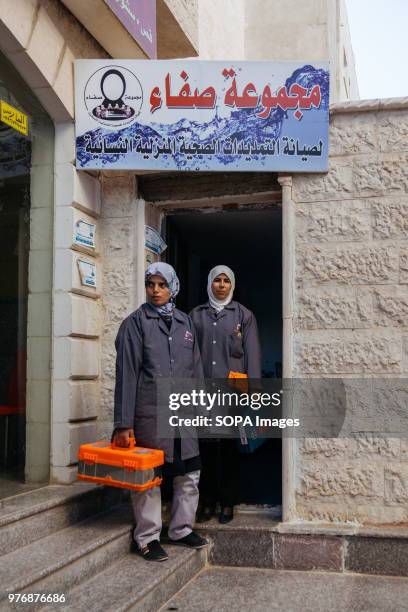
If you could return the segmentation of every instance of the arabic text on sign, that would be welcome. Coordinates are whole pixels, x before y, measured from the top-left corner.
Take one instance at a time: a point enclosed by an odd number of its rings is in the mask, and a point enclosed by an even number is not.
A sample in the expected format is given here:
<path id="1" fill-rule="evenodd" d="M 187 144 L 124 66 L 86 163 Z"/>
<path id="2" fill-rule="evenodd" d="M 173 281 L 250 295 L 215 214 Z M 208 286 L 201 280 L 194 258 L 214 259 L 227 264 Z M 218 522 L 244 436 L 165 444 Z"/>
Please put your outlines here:
<path id="1" fill-rule="evenodd" d="M 303 115 L 302 111 L 320 107 L 321 101 L 321 94 L 320 85 L 316 84 L 310 90 L 294 82 L 289 88 L 282 86 L 273 94 L 269 85 L 265 85 L 261 94 L 257 93 L 255 85 L 250 81 L 239 94 L 236 79 L 236 72 L 232 69 L 225 69 L 221 72 L 226 79 L 232 78 L 232 83 L 225 93 L 224 105 L 239 109 L 248 108 L 257 109 L 256 116 L 262 119 L 266 119 L 270 116 L 271 110 L 279 108 L 284 111 L 293 110 L 295 119 L 300 120 Z M 165 101 L 167 109 L 185 109 L 189 108 L 210 109 L 216 108 L 217 95 L 214 86 L 209 86 L 201 92 L 196 88 L 192 91 L 188 82 L 189 76 L 184 70 L 179 74 L 184 82 L 177 95 L 171 94 L 171 76 L 168 72 L 165 78 Z M 153 113 L 162 107 L 163 103 L 161 90 L 159 86 L 155 86 L 151 91 L 150 100 L 150 112 Z"/>
<path id="2" fill-rule="evenodd" d="M 28 116 L 3 100 L 0 100 L 0 120 L 11 127 L 23 134 L 28 136 Z"/>
<path id="3" fill-rule="evenodd" d="M 256 139 L 243 139 L 235 138 L 224 140 L 214 138 L 211 142 L 203 143 L 186 140 L 184 136 L 163 138 L 160 145 L 158 137 L 145 139 L 139 137 L 131 139 L 119 137 L 115 143 L 99 138 L 94 142 L 89 135 L 85 135 L 86 144 L 86 151 L 94 155 L 105 154 L 123 154 L 138 153 L 145 159 L 178 154 L 184 155 L 191 160 L 194 156 L 235 155 L 246 156 L 250 158 L 257 155 L 268 156 L 280 155 L 301 157 L 303 161 L 307 161 L 309 157 L 322 156 L 323 152 L 323 143 L 321 139 L 316 145 L 301 144 L 298 139 L 284 137 L 279 139 L 267 138 L 260 142 Z"/>

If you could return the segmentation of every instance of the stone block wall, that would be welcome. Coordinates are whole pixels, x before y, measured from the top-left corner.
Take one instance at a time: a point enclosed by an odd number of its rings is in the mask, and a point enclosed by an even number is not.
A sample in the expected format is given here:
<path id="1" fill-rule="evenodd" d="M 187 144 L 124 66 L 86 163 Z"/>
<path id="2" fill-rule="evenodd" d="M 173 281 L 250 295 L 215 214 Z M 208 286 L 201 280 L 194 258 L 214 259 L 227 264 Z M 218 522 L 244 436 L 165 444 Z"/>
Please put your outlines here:
<path id="1" fill-rule="evenodd" d="M 362 103 L 334 108 L 330 123 L 330 169 L 327 175 L 294 176 L 292 195 L 296 212 L 296 263 L 294 337 L 294 377 L 389 378 L 408 377 L 408 234 L 408 101 L 387 102 Z M 408 521 L 408 441 L 400 438 L 379 438 L 375 433 L 388 425 L 386 411 L 376 426 L 375 419 L 365 428 L 371 432 L 340 439 L 308 439 L 298 443 L 296 456 L 296 516 L 305 520 L 344 521 L 382 524 Z M 358 418 L 368 417 L 367 406 L 361 403 Z"/>
<path id="2" fill-rule="evenodd" d="M 199 57 L 204 60 L 213 60 L 226 59 L 235 60 L 252 59 L 252 57 L 245 58 L 245 0 L 225 0 L 221 3 L 216 0 L 199 0 L 198 9 L 198 23 Z"/>
<path id="3" fill-rule="evenodd" d="M 103 279 L 104 290 L 102 300 L 102 334 L 101 373 L 101 397 L 98 424 L 98 435 L 110 437 L 112 432 L 113 414 L 113 396 L 115 380 L 115 363 L 116 355 L 114 343 L 119 327 L 124 318 L 140 305 L 138 282 L 138 267 L 140 263 L 139 250 L 144 251 L 144 202 L 137 199 L 136 188 L 136 177 L 130 173 L 120 173 L 116 172 L 102 176 L 102 214 L 101 218 L 102 232 Z"/>
<path id="4" fill-rule="evenodd" d="M 49 475 L 50 435 L 50 391 L 51 379 L 50 366 L 51 360 L 52 258 L 53 207 L 54 131 L 51 121 L 44 115 L 36 117 L 35 126 L 31 126 L 32 152 L 32 170 L 30 180 L 30 195 L 31 199 L 30 218 L 30 246 L 28 272 L 27 337 L 26 430 L 26 446 L 25 477 L 28 482 L 45 482 Z"/>
<path id="5" fill-rule="evenodd" d="M 183 32 L 189 39 L 196 50 L 198 46 L 198 0 L 164 0 L 170 10 L 177 20 Z"/>
<path id="6" fill-rule="evenodd" d="M 53 331 L 51 405 L 51 478 L 52 482 L 69 483 L 76 479 L 77 465 L 77 454 L 80 444 L 96 439 L 100 400 L 101 296 L 103 285 L 101 262 L 101 225 L 100 221 L 101 205 L 100 183 L 96 178 L 84 172 L 77 173 L 73 164 L 73 124 L 67 123 L 58 125 L 56 132 L 54 247 L 53 258 Z M 74 241 L 75 225 L 79 220 L 95 225 L 95 248 L 84 246 Z M 81 282 L 78 263 L 81 259 L 96 266 L 96 287 L 86 286 Z"/>
<path id="7" fill-rule="evenodd" d="M 99 261 L 97 253 L 84 250 L 81 255 L 73 246 L 73 228 L 80 210 L 85 220 L 98 219 L 100 205 L 99 182 L 85 173 L 77 174 L 75 169 L 74 105 L 74 82 L 73 63 L 76 58 L 108 58 L 107 53 L 88 33 L 59 0 L 23 0 L 16 2 L 0 0 L 0 49 L 33 92 L 49 115 L 42 125 L 38 124 L 33 131 L 33 169 L 30 189 L 31 193 L 27 362 L 27 419 L 25 476 L 28 482 L 46 482 L 49 477 L 55 482 L 72 482 L 76 477 L 76 453 L 80 442 L 91 439 L 98 413 L 99 373 L 99 326 L 98 295 L 95 290 L 84 290 L 78 279 L 77 257 Z"/>
<path id="8" fill-rule="evenodd" d="M 100 58 L 107 57 L 107 53 L 86 32 L 59 0 L 21 0 L 14 2 L 7 0 L 0 0 L 0 48 L 5 54 L 30 87 L 54 121 L 69 121 L 74 115 L 73 60 L 80 58 Z"/>

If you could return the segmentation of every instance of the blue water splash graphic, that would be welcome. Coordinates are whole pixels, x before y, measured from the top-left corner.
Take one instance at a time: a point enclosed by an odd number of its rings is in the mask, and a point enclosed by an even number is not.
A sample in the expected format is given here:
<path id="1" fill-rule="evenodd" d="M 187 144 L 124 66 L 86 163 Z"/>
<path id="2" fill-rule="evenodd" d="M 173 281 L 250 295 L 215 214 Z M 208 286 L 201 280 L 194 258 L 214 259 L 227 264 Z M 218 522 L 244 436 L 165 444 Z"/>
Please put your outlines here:
<path id="1" fill-rule="evenodd" d="M 264 108 L 260 105 L 255 109 L 242 109 L 231 112 L 228 118 L 220 117 L 217 113 L 209 123 L 203 123 L 182 119 L 173 124 L 152 123 L 150 127 L 136 122 L 129 127 L 114 131 L 103 128 L 92 130 L 77 138 L 77 162 L 80 168 L 117 168 L 156 167 L 163 169 L 196 170 L 209 170 L 221 165 L 227 169 L 233 167 L 238 163 L 242 166 L 243 159 L 248 162 L 248 170 L 255 160 L 257 167 L 269 168 L 271 161 L 270 157 L 252 152 L 249 158 L 244 152 L 227 155 L 223 150 L 225 144 L 231 143 L 256 146 L 262 145 L 273 147 L 277 140 L 281 137 L 285 122 L 292 120 L 293 111 L 285 111 L 279 108 L 272 111 L 267 119 L 260 119 L 255 115 Z M 328 115 L 329 101 L 329 73 L 322 69 L 317 69 L 310 65 L 306 65 L 296 70 L 285 82 L 287 90 L 293 83 L 297 83 L 309 89 L 319 83 L 321 91 L 321 108 L 308 111 L 309 115 L 316 114 L 323 125 L 322 113 Z M 85 150 L 88 144 L 102 142 L 109 146 L 115 146 L 120 140 L 132 143 L 132 151 L 124 153 L 94 153 Z M 160 160 L 154 159 L 154 155 L 135 151 L 137 143 L 155 143 L 162 147 L 167 138 L 175 142 L 171 153 L 160 154 Z M 194 143 L 211 146 L 216 139 L 220 143 L 220 147 L 213 155 L 189 155 L 180 151 L 182 143 Z M 299 133 L 301 133 L 303 118 L 299 123 Z"/>

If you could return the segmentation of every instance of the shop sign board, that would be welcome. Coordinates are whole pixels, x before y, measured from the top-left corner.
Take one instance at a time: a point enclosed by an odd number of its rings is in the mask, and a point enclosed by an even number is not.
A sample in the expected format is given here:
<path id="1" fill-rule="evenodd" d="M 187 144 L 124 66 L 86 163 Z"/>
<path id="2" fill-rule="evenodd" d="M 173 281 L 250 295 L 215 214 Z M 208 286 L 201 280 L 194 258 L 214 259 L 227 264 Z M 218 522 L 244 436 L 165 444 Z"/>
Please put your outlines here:
<path id="1" fill-rule="evenodd" d="M 324 172 L 328 170 L 329 67 L 328 62 L 269 61 L 247 62 L 184 60 L 77 60 L 75 68 L 76 124 L 76 164 L 81 169 L 192 171 L 237 171 Z"/>
<path id="2" fill-rule="evenodd" d="M 156 17 L 156 0 L 105 0 L 105 2 L 131 35 L 145 52 L 149 58 L 157 58 L 157 40 Z"/>
<path id="3" fill-rule="evenodd" d="M 11 127 L 19 132 L 24 135 L 28 135 L 28 116 L 14 107 L 4 100 L 0 100 L 0 121 Z"/>

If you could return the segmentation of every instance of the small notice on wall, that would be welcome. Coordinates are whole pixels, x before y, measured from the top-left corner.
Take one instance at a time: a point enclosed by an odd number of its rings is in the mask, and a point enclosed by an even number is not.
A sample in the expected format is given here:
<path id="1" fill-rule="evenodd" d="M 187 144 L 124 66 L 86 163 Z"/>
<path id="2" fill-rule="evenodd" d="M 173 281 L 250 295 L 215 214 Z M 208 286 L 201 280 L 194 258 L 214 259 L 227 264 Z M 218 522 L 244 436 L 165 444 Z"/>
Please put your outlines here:
<path id="1" fill-rule="evenodd" d="M 91 224 L 81 219 L 75 223 L 74 232 L 74 243 L 78 245 L 84 246 L 95 249 L 95 224 Z"/>
<path id="2" fill-rule="evenodd" d="M 28 116 L 3 100 L 0 100 L 0 120 L 14 129 L 25 135 L 28 135 Z"/>
<path id="3" fill-rule="evenodd" d="M 160 255 L 167 247 L 167 245 L 163 239 L 158 231 L 150 226 L 145 226 L 145 247 L 150 251 L 155 254 Z"/>
<path id="4" fill-rule="evenodd" d="M 77 262 L 79 270 L 81 282 L 82 285 L 96 288 L 96 265 L 91 262 L 78 259 Z"/>

